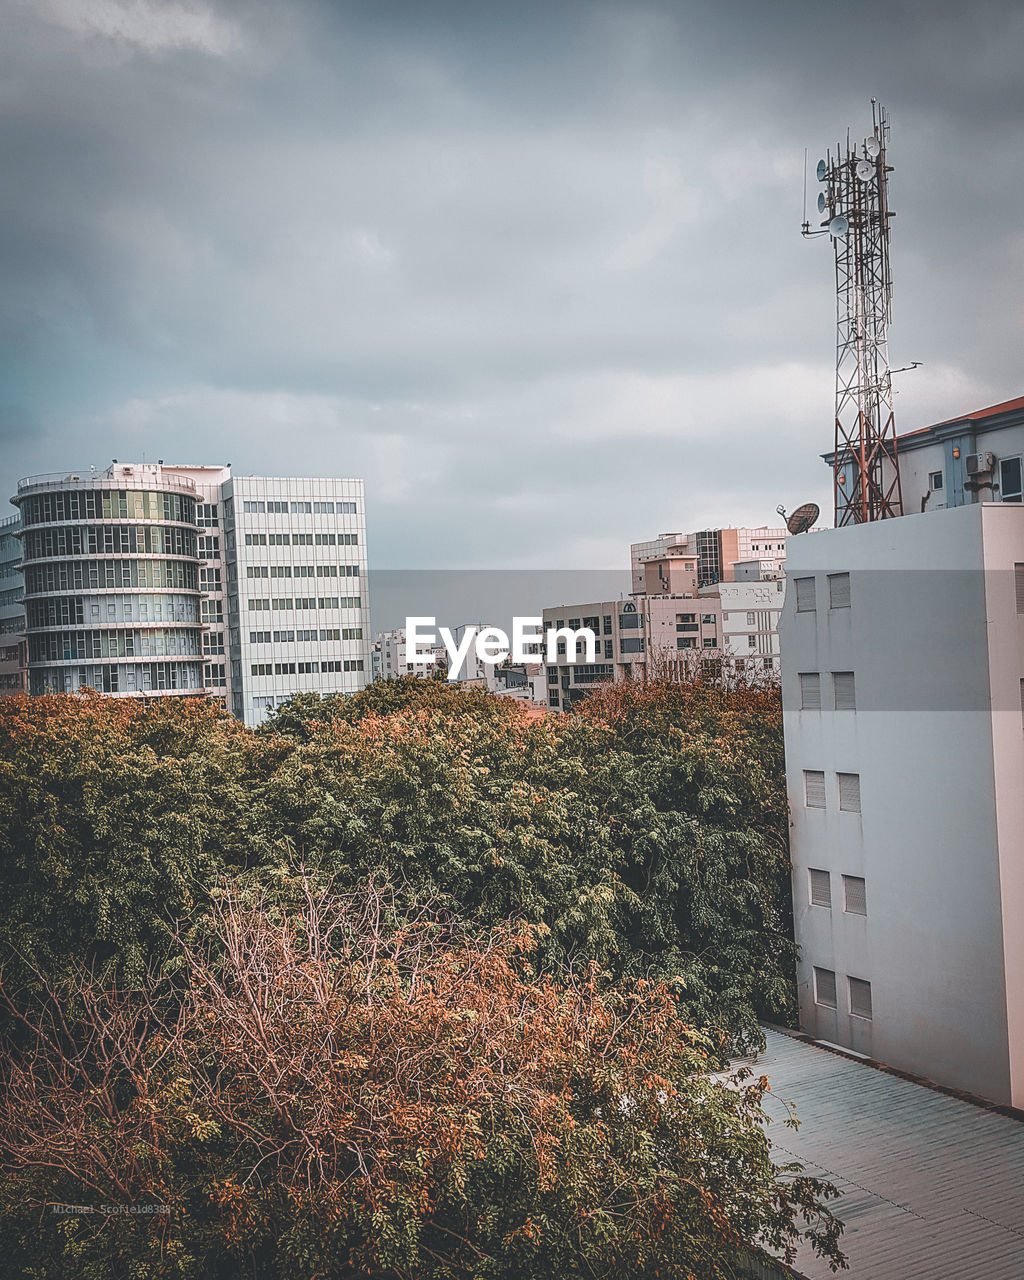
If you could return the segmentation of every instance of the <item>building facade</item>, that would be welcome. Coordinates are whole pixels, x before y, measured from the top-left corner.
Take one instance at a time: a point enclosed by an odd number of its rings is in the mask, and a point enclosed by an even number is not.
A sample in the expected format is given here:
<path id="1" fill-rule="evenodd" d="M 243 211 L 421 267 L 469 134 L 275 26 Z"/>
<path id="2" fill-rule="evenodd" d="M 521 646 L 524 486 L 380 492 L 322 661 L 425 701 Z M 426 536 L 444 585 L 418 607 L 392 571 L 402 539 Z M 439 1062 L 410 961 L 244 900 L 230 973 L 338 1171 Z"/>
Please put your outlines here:
<path id="1" fill-rule="evenodd" d="M 761 527 L 727 527 L 686 533 L 665 533 L 649 541 L 631 544 L 632 592 L 639 593 L 648 590 L 646 568 L 649 563 L 685 555 L 693 557 L 698 587 L 735 580 L 737 564 L 756 561 L 763 576 L 781 576 L 785 559 L 786 528 Z"/>
<path id="2" fill-rule="evenodd" d="M 256 724 L 275 706 L 300 691 L 351 692 L 365 684 L 369 664 L 365 531 L 361 480 L 234 478 L 228 468 L 115 462 L 103 473 L 62 473 L 23 479 L 13 500 L 19 509 L 29 693 L 76 691 L 85 686 L 113 696 L 177 695 L 217 697 L 248 725 Z"/>
<path id="3" fill-rule="evenodd" d="M 811 1035 L 999 1103 L 1024 1106 L 1024 789 L 1024 507 L 1010 499 L 1002 503 L 975 503 L 791 538 L 788 546 L 787 590 L 781 625 L 783 693 L 801 1025 Z"/>
<path id="4" fill-rule="evenodd" d="M 898 436 L 897 443 L 905 514 L 994 501 L 1020 504 L 1024 495 L 1024 396 Z M 835 454 L 823 455 L 831 467 Z M 840 471 L 841 487 L 847 477 Z M 851 470 L 848 483 L 854 482 Z"/>
<path id="5" fill-rule="evenodd" d="M 0 522 L 0 695 L 27 691 L 27 645 L 25 632 L 24 579 L 22 569 L 21 523 L 18 514 Z"/>

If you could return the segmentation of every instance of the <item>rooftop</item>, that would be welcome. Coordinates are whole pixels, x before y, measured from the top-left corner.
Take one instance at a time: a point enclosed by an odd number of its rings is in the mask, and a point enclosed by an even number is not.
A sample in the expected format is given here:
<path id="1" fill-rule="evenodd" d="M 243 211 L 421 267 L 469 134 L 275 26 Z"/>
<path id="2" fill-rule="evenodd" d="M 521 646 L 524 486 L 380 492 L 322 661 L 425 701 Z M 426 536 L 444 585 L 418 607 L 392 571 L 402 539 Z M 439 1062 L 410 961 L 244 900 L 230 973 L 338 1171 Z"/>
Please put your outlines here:
<path id="1" fill-rule="evenodd" d="M 798 1160 L 809 1174 L 832 1181 L 843 1194 L 831 1207 L 847 1225 L 840 1244 L 849 1259 L 849 1275 L 874 1280 L 1019 1280 L 1024 1276 L 1024 1124 L 1018 1119 L 778 1031 L 766 1030 L 767 1048 L 755 1065 L 772 1083 L 766 1107 L 780 1121 L 768 1127 L 778 1162 Z M 824 1280 L 834 1274 L 806 1250 L 796 1261 L 796 1271 L 810 1280 Z M 782 1100 L 794 1103 L 801 1126 L 797 1131 L 784 1127 Z"/>

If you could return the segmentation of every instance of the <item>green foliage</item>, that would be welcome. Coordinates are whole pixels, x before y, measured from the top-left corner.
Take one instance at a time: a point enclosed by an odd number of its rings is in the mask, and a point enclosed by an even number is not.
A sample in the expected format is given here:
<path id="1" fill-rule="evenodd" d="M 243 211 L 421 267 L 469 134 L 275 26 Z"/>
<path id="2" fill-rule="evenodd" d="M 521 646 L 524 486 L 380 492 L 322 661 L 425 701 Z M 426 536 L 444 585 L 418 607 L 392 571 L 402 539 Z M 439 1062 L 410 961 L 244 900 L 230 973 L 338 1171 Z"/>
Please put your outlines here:
<path id="1" fill-rule="evenodd" d="M 530 719 L 514 703 L 440 681 L 411 678 L 375 684 L 349 699 L 299 695 L 254 735 L 201 703 L 60 697 L 0 700 L 0 887 L 11 907 L 1 940 L 45 972 L 57 973 L 71 956 L 135 977 L 165 944 L 168 924 L 199 915 L 217 876 L 241 874 L 286 896 L 289 880 L 301 867 L 321 883 L 349 890 L 375 877 L 415 900 L 440 899 L 456 914 L 485 928 L 517 918 L 538 926 L 539 963 L 581 965 L 595 959 L 611 977 L 648 974 L 682 979 L 681 1003 L 693 1022 L 743 1045 L 758 1042 L 758 1017 L 787 1021 L 793 1012 L 785 795 L 778 699 L 772 691 L 727 691 L 699 684 L 620 686 L 593 696 L 578 715 Z"/>

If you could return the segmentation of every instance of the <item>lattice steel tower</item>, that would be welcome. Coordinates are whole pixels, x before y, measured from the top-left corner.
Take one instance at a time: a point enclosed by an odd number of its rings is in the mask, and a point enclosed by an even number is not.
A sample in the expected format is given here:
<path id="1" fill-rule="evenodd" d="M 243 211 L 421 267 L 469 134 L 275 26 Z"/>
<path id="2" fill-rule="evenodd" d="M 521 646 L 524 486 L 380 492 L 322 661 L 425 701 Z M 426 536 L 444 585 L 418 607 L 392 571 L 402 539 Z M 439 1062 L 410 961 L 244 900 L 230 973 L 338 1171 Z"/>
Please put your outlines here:
<path id="1" fill-rule="evenodd" d="M 888 207 L 886 148 L 890 129 L 885 109 L 872 100 L 873 133 L 859 145 L 846 141 L 817 164 L 817 177 L 822 186 L 817 198 L 822 230 L 812 231 L 805 217 L 803 235 L 829 234 L 834 245 L 837 295 L 837 333 L 834 489 L 836 527 L 903 515 L 887 338 L 892 289 L 889 250 L 891 212 Z"/>

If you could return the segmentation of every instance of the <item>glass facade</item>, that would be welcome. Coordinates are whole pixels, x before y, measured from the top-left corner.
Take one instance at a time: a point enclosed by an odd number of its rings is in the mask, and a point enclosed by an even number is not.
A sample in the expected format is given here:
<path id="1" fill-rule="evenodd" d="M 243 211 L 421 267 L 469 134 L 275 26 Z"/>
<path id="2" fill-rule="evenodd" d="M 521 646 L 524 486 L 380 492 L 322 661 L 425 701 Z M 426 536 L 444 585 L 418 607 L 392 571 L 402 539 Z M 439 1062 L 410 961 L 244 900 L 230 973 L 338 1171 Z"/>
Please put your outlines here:
<path id="1" fill-rule="evenodd" d="M 65 483 L 26 484 L 17 495 L 23 523 L 23 557 L 30 693 L 74 692 L 85 686 L 106 694 L 199 693 L 204 687 L 200 586 L 199 505 L 184 483 L 150 488 L 119 488 L 107 478 L 66 478 Z"/>

